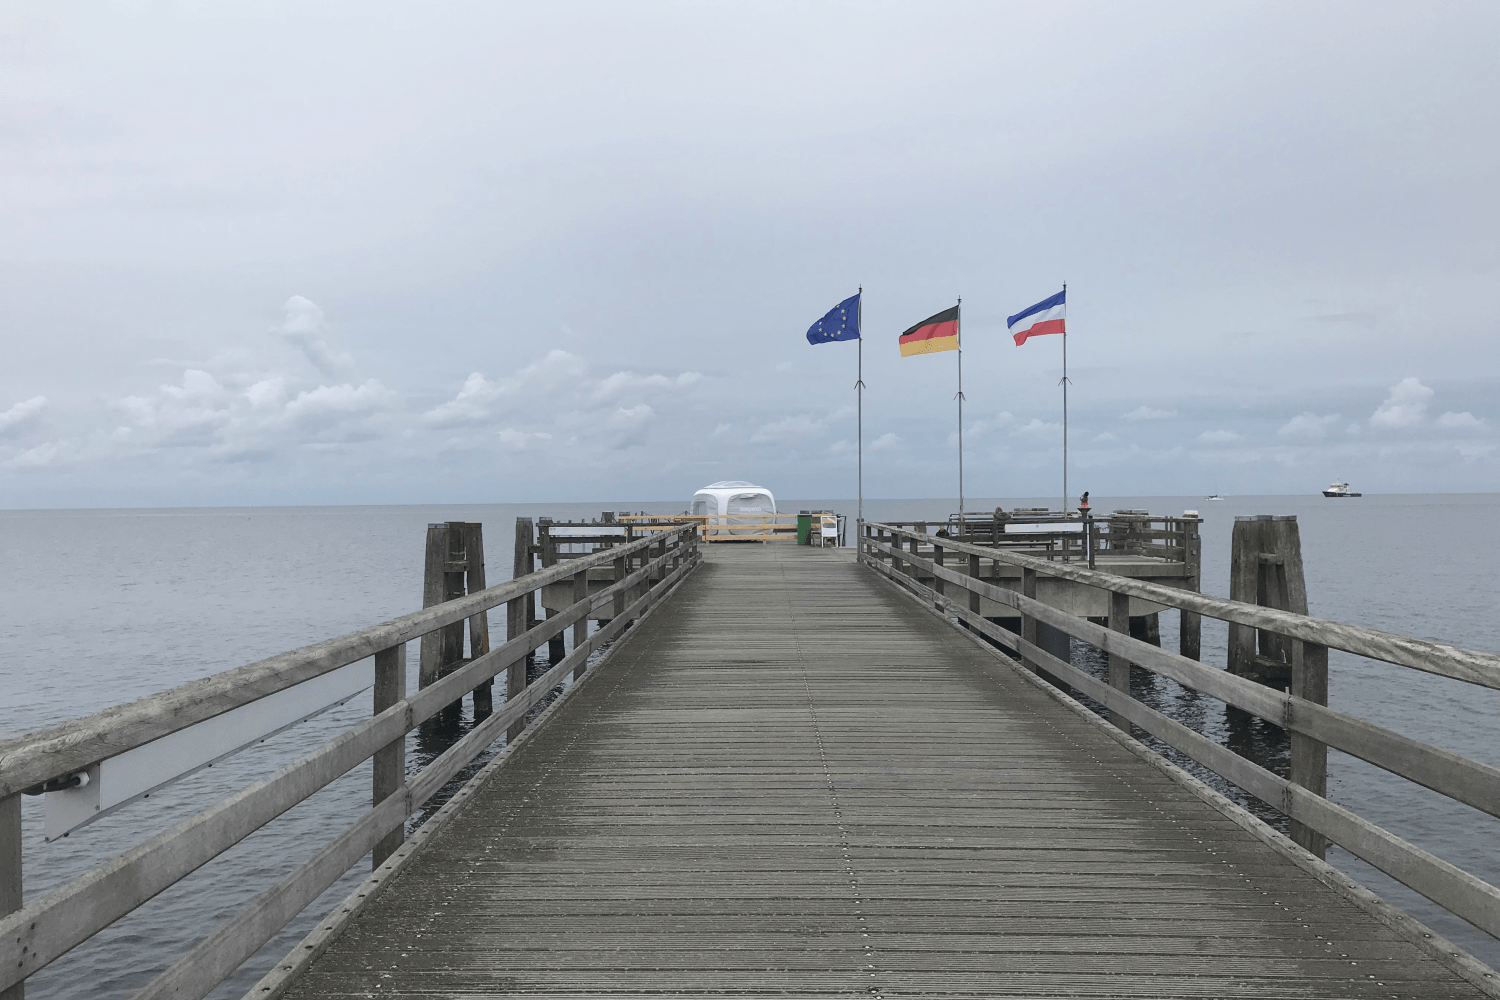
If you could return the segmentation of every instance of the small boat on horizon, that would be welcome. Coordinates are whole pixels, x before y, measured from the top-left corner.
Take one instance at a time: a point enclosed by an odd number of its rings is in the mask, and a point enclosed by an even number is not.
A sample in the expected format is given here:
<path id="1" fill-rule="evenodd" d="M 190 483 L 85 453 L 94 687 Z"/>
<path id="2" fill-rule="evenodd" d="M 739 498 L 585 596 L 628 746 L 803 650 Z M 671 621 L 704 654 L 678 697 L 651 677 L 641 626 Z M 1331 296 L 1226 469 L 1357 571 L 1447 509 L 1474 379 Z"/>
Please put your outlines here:
<path id="1" fill-rule="evenodd" d="M 1205 497 L 1205 500 L 1210 501 L 1222 501 L 1226 498 L 1216 494 Z"/>
<path id="2" fill-rule="evenodd" d="M 1363 493 L 1357 492 L 1350 492 L 1348 483 L 1334 482 L 1326 489 L 1321 494 L 1326 497 L 1361 497 Z"/>

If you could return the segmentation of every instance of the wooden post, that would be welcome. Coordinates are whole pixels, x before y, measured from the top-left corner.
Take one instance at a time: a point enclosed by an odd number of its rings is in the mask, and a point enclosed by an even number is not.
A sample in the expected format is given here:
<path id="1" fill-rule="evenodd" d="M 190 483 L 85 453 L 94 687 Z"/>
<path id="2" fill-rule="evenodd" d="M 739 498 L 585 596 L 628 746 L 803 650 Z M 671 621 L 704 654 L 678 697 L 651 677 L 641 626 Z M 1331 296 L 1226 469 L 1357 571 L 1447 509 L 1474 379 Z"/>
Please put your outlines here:
<path id="1" fill-rule="evenodd" d="M 1200 519 L 1185 517 L 1181 522 L 1183 533 L 1184 560 L 1186 569 L 1185 586 L 1192 592 L 1201 592 L 1201 540 L 1198 529 Z M 1201 655 L 1201 615 L 1183 609 L 1180 613 L 1179 640 L 1179 653 L 1183 656 L 1197 661 Z"/>
<path id="2" fill-rule="evenodd" d="M 976 554 L 969 554 L 968 559 L 968 574 L 970 578 L 978 582 L 980 578 L 980 557 Z M 970 589 L 968 596 L 968 602 L 969 610 L 975 614 L 979 614 L 981 610 L 981 596 L 977 591 Z"/>
<path id="3" fill-rule="evenodd" d="M 612 617 L 617 618 L 621 617 L 625 612 L 627 601 L 627 595 L 624 587 L 620 587 L 613 595 L 613 608 Z M 613 559 L 613 568 L 614 582 L 617 584 L 624 580 L 628 574 L 628 561 L 623 555 Z"/>
<path id="4" fill-rule="evenodd" d="M 944 549 L 942 545 L 938 543 L 934 543 L 933 550 L 933 561 L 936 566 L 941 567 L 944 565 Z M 945 596 L 945 581 L 940 577 L 934 574 L 934 590 L 940 596 Z"/>
<path id="5" fill-rule="evenodd" d="M 550 519 L 540 519 L 538 527 L 541 556 L 541 568 L 546 569 L 552 567 L 559 561 L 558 543 L 550 534 Z M 554 666 L 562 661 L 566 656 L 565 639 L 561 633 L 548 639 L 548 666 Z M 544 608 L 543 613 L 548 620 L 556 614 L 551 608 Z"/>
<path id="6" fill-rule="evenodd" d="M 572 599 L 575 604 L 588 598 L 588 572 L 585 568 L 572 577 Z M 587 612 L 573 627 L 573 646 L 575 651 L 584 648 L 587 642 L 589 622 L 589 616 Z M 581 664 L 573 672 L 573 677 L 576 681 L 583 673 L 586 665 Z"/>
<path id="7" fill-rule="evenodd" d="M 430 607 L 444 602 L 445 589 L 444 572 L 449 548 L 447 524 L 442 523 L 430 523 L 427 528 L 422 607 Z M 419 650 L 419 688 L 426 688 L 439 678 L 442 662 L 441 633 L 431 632 L 421 636 Z"/>
<path id="8" fill-rule="evenodd" d="M 407 664 L 406 644 L 402 643 L 375 653 L 375 680 L 373 698 L 373 712 L 377 715 L 406 698 Z M 405 783 L 405 734 L 375 752 L 373 760 L 373 784 L 372 805 L 378 805 Z M 404 824 L 380 840 L 372 851 L 372 869 L 377 868 L 399 848 L 404 840 Z"/>
<path id="9" fill-rule="evenodd" d="M 515 546 L 513 568 L 513 579 L 519 579 L 534 572 L 534 547 L 533 524 L 531 519 L 518 517 L 515 524 Z M 507 611 L 507 639 L 518 637 L 529 631 L 534 592 L 529 592 L 509 601 Z M 507 668 L 507 698 L 512 699 L 520 695 L 527 685 L 528 668 L 532 658 L 529 651 Z M 518 738 L 525 726 L 524 720 L 518 720 L 508 729 L 507 740 L 512 741 Z"/>
<path id="10" fill-rule="evenodd" d="M 471 594 L 487 588 L 481 523 L 466 523 L 463 527 L 463 546 L 466 557 L 466 591 Z M 469 649 L 471 658 L 476 658 L 490 651 L 491 647 L 487 613 L 483 611 L 469 619 Z M 493 710 L 493 679 L 483 682 L 473 690 L 474 721 L 490 716 Z"/>
<path id="11" fill-rule="evenodd" d="M 893 531 L 889 535 L 888 543 L 892 551 L 890 558 L 890 568 L 893 574 L 904 572 L 902 565 L 903 561 L 899 554 L 902 550 L 902 544 L 899 536 Z"/>
<path id="12" fill-rule="evenodd" d="M 1024 641 L 1036 646 L 1038 642 L 1037 622 L 1035 617 L 1023 610 L 1021 616 L 1021 637 Z M 1037 575 L 1034 569 L 1022 567 L 1022 596 L 1035 600 L 1037 596 Z M 1035 671 L 1038 665 L 1026 654 L 1022 653 L 1022 663 L 1028 669 Z"/>
<path id="13" fill-rule="evenodd" d="M 21 815 L 21 795 L 16 794 L 0 798 L 0 918 L 21 909 L 23 901 L 22 886 L 23 865 Z M 24 1000 L 25 985 L 24 980 L 0 992 L 0 1000 Z"/>
<path id="14" fill-rule="evenodd" d="M 1235 518 L 1232 536 L 1230 599 L 1306 615 L 1308 608 L 1297 522 L 1294 516 L 1259 515 Z M 1283 690 L 1291 683 L 1293 643 L 1283 635 L 1231 623 L 1229 630 L 1229 668 L 1231 672 Z"/>
<path id="15" fill-rule="evenodd" d="M 1111 631 L 1125 635 L 1130 635 L 1129 614 L 1129 595 L 1110 591 L 1110 603 L 1109 626 Z M 1108 682 L 1111 687 L 1128 695 L 1130 691 L 1130 661 L 1119 654 L 1110 653 L 1108 664 Z M 1121 714 L 1111 711 L 1109 721 L 1129 734 L 1130 725 L 1127 719 Z"/>
<path id="16" fill-rule="evenodd" d="M 915 522 L 912 527 L 913 534 L 910 540 L 910 552 L 915 557 L 920 555 L 918 533 L 925 533 L 927 528 L 926 522 Z M 921 583 L 920 572 L 915 562 L 909 562 L 909 576 L 916 585 Z"/>
<path id="17" fill-rule="evenodd" d="M 1292 666 L 1291 695 L 1324 706 L 1328 704 L 1328 648 L 1323 645 L 1301 640 L 1292 640 Z M 1316 794 L 1327 797 L 1327 745 L 1310 737 L 1291 730 L 1291 752 L 1290 781 Z M 1294 819 L 1289 824 L 1290 838 L 1320 859 L 1326 858 L 1327 840 L 1322 835 Z"/>

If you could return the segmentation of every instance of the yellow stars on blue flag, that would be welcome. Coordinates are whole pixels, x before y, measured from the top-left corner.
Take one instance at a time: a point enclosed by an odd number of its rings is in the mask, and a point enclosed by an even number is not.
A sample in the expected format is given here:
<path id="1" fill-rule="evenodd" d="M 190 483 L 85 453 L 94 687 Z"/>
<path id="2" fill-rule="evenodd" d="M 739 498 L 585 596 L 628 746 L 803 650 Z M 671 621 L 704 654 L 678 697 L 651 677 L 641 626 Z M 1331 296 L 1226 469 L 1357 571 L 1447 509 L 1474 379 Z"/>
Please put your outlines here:
<path id="1" fill-rule="evenodd" d="M 855 340 L 860 338 L 860 304 L 861 292 L 842 301 L 808 329 L 806 337 L 809 343 L 813 345 L 837 341 Z"/>

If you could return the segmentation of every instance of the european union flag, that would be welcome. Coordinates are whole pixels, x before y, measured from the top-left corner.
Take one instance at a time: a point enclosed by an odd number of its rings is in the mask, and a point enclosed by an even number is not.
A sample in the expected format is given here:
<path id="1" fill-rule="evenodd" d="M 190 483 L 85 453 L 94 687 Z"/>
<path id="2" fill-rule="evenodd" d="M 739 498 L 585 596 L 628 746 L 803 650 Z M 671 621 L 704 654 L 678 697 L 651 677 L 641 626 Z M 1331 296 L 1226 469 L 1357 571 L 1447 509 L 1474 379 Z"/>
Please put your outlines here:
<path id="1" fill-rule="evenodd" d="M 807 341 L 814 345 L 836 341 L 856 340 L 860 338 L 860 304 L 861 292 L 841 302 L 807 330 Z"/>

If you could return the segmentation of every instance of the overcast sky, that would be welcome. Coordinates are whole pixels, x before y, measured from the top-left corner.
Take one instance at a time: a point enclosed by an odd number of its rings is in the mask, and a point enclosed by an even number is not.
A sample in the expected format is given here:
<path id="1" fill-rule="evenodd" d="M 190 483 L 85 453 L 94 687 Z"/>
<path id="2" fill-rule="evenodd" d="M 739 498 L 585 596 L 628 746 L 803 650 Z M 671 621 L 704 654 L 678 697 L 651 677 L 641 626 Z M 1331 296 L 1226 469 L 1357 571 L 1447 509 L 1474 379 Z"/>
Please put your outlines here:
<path id="1" fill-rule="evenodd" d="M 963 297 L 966 492 L 1008 498 L 1056 493 L 1061 467 L 1060 337 L 1012 345 L 1004 317 L 1068 285 L 1071 485 L 1100 494 L 1307 493 L 1343 478 L 1367 492 L 1493 491 L 1500 487 L 1500 69 L 1500 6 L 1492 2 L 1360 3 L 553 3 L 9 3 L 0 18 L 0 505 L 9 507 L 672 499 L 719 478 L 756 479 L 785 496 L 854 496 L 856 344 L 807 345 L 807 325 L 863 284 L 866 494 L 877 497 L 956 495 L 955 353 L 899 358 L 899 332 Z"/>

